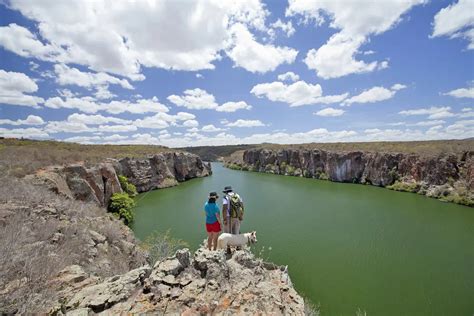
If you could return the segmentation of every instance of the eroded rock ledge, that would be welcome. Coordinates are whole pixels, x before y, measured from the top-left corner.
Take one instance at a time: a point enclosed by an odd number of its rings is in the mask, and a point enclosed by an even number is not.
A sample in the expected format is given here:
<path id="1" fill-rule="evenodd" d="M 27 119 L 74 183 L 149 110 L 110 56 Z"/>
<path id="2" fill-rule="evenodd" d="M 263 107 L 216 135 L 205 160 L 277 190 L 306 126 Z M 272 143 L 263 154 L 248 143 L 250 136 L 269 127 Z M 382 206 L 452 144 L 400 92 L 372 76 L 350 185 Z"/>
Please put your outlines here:
<path id="1" fill-rule="evenodd" d="M 323 150 L 283 149 L 278 150 L 264 149 L 252 149 L 236 153 L 225 161 L 225 166 L 236 169 L 312 178 L 341 182 L 368 184 L 390 188 L 396 190 L 413 192 L 448 201 L 470 206 L 474 206 L 474 152 L 468 150 L 459 156 L 452 154 L 447 154 L 436 156 L 424 156 L 413 154 L 365 152 L 360 151 L 346 152 L 332 152 Z"/>
<path id="2" fill-rule="evenodd" d="M 232 315 L 239 314 L 254 315 L 258 314 L 273 315 L 304 315 L 304 302 L 294 289 L 285 268 L 266 263 L 257 258 L 247 249 L 236 251 L 232 256 L 228 256 L 222 251 L 211 252 L 202 247 L 193 254 L 187 249 L 178 250 L 174 256 L 158 262 L 152 268 L 147 265 L 120 275 L 102 280 L 85 275 L 79 266 L 68 267 L 58 275 L 57 282 L 62 283 L 62 304 L 58 303 L 54 311 L 74 315 L 95 313 L 108 315 L 125 314 L 140 314 L 145 313 L 179 315 Z"/>
<path id="3" fill-rule="evenodd" d="M 210 165 L 203 163 L 199 157 L 193 154 L 181 152 L 167 152 L 144 158 L 124 158 L 119 160 L 109 159 L 105 162 L 88 167 L 81 163 L 69 165 L 64 167 L 52 166 L 26 177 L 34 183 L 47 186 L 52 191 L 66 197 L 88 202 L 93 202 L 101 206 L 107 206 L 112 194 L 122 191 L 117 175 L 121 174 L 126 176 L 137 188 L 138 193 L 154 189 L 174 186 L 181 182 L 192 178 L 208 176 L 212 173 Z"/>

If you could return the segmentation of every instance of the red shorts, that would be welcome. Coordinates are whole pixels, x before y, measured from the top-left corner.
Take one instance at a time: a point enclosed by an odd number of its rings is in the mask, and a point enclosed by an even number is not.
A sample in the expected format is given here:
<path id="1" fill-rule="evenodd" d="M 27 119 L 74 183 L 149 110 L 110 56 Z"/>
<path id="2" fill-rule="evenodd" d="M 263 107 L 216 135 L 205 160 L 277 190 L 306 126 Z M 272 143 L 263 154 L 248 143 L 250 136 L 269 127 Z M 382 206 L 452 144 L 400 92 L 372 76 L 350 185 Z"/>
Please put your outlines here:
<path id="1" fill-rule="evenodd" d="M 216 232 L 216 233 L 221 231 L 220 223 L 217 220 L 215 223 L 209 224 L 206 223 L 206 228 L 207 232 Z"/>

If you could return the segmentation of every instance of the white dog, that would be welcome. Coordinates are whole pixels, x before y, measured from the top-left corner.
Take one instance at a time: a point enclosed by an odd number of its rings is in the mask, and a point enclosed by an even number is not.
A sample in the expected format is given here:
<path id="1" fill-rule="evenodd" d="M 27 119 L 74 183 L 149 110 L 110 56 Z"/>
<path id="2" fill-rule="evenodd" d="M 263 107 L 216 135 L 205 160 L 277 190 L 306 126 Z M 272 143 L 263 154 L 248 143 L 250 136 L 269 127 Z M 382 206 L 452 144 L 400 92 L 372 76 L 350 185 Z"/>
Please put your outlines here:
<path id="1" fill-rule="evenodd" d="M 257 243 L 256 232 L 256 231 L 250 232 L 252 233 L 237 234 L 223 233 L 218 237 L 217 246 L 218 249 L 226 249 L 228 246 L 241 247 L 247 244 L 250 244 Z"/>

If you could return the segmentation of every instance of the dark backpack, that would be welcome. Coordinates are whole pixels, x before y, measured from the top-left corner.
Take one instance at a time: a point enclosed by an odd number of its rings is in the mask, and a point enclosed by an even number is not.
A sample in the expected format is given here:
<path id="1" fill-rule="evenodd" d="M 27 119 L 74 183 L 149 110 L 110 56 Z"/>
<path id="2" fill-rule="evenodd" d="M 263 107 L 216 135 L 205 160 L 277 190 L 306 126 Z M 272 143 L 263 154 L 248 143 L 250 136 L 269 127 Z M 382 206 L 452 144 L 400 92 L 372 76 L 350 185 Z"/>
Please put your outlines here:
<path id="1" fill-rule="evenodd" d="M 241 220 L 243 217 L 244 212 L 244 208 L 243 203 L 240 197 L 237 193 L 228 196 L 229 205 L 230 211 L 229 211 L 231 219 L 232 218 L 237 218 Z"/>

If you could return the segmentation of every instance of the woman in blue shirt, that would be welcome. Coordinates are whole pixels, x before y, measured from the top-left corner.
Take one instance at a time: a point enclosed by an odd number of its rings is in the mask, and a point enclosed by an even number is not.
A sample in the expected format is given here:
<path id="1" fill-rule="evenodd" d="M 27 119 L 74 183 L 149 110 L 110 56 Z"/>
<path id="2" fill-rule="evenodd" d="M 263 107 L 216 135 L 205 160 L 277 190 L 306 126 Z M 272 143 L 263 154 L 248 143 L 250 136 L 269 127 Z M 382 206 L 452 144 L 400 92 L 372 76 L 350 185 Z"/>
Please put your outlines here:
<path id="1" fill-rule="evenodd" d="M 208 202 L 206 202 L 204 206 L 204 210 L 206 215 L 206 229 L 208 236 L 208 250 L 217 250 L 217 241 L 220 230 L 221 232 L 220 211 L 218 206 L 216 203 L 218 196 L 216 192 L 211 192 L 209 195 Z"/>

